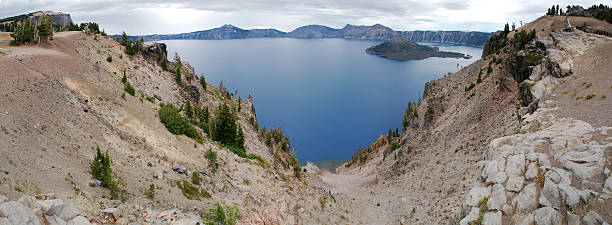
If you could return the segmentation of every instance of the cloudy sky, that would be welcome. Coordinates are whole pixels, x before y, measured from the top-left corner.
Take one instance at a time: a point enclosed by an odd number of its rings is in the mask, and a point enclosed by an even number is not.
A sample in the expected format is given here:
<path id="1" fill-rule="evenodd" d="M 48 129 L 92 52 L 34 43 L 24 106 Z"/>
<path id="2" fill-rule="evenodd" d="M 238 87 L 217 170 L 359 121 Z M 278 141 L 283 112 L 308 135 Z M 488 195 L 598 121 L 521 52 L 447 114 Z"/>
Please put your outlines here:
<path id="1" fill-rule="evenodd" d="M 563 6 L 574 4 L 585 6 L 603 3 L 610 5 L 610 0 L 593 1 L 589 0 L 560 1 L 538 0 L 0 0 L 0 18 L 41 10 L 59 11 L 71 14 L 73 20 L 77 22 L 96 21 L 111 35 L 125 30 L 128 34 L 162 34 L 188 32 L 213 28 L 226 24 L 232 24 L 242 28 L 276 28 L 283 31 L 290 31 L 302 25 L 319 24 L 340 28 L 346 24 L 369 25 L 379 23 L 390 27 L 395 30 L 459 30 L 494 31 L 503 28 L 503 23 L 510 22 L 531 21 L 544 14 L 551 5 L 556 4 Z"/>

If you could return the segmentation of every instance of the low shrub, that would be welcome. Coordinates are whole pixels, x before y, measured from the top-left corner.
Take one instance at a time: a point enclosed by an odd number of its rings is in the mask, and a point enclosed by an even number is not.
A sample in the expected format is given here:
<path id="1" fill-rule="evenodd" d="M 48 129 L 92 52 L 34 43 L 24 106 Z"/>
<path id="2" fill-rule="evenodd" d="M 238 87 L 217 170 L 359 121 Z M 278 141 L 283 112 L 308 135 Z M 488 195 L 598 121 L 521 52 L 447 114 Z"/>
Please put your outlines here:
<path id="1" fill-rule="evenodd" d="M 263 168 L 267 168 L 267 163 L 261 156 L 254 154 L 251 153 L 246 155 L 246 158 L 256 160 L 261 167 Z"/>
<path id="2" fill-rule="evenodd" d="M 217 157 L 217 153 L 210 148 L 205 152 L 204 156 L 208 161 L 210 165 L 214 165 L 216 162 Z"/>
<path id="3" fill-rule="evenodd" d="M 474 88 L 475 86 L 474 82 L 473 84 L 472 82 L 471 84 L 465 87 L 465 92 L 467 92 Z"/>
<path id="4" fill-rule="evenodd" d="M 99 146 L 96 146 L 96 154 L 94 158 L 90 164 L 90 173 L 94 179 L 102 181 L 102 186 L 107 188 L 110 190 L 111 198 L 113 199 L 117 199 L 121 196 L 121 191 L 118 185 L 113 178 L 113 172 L 111 167 L 112 161 L 108 153 L 102 154 Z"/>
<path id="5" fill-rule="evenodd" d="M 201 190 L 198 188 L 194 186 L 189 182 L 185 180 L 181 179 L 176 181 L 176 184 L 182 192 L 185 197 L 190 200 L 201 200 L 201 198 L 211 198 L 211 195 L 205 190 Z"/>
<path id="6" fill-rule="evenodd" d="M 594 98 L 595 96 L 596 98 L 596 93 L 591 93 L 593 94 L 588 94 L 583 97 L 587 100 Z"/>
<path id="7" fill-rule="evenodd" d="M 110 63 L 111 61 L 112 63 L 112 57 L 113 56 L 109 55 L 106 60 Z"/>
<path id="8" fill-rule="evenodd" d="M 125 86 L 124 88 L 125 92 L 126 92 L 131 95 L 134 96 L 135 96 L 135 90 L 133 86 L 128 82 L 126 82 L 124 86 Z"/>
<path id="9" fill-rule="evenodd" d="M 155 185 L 152 183 L 151 183 L 148 190 L 144 191 L 146 192 L 144 193 L 147 198 L 152 200 L 153 198 L 154 200 L 155 192 Z"/>
<path id="10" fill-rule="evenodd" d="M 222 205 L 216 201 L 213 208 L 208 209 L 209 212 L 207 220 L 205 222 L 206 225 L 235 225 L 236 221 L 241 218 L 241 214 L 239 209 L 235 206 Z"/>
<path id="11" fill-rule="evenodd" d="M 201 180 L 199 172 L 195 171 L 192 174 L 192 183 L 195 185 L 199 185 Z"/>
<path id="12" fill-rule="evenodd" d="M 165 126 L 168 130 L 170 132 L 177 135 L 181 135 L 183 134 L 193 139 L 200 141 L 202 137 L 194 127 L 189 123 L 188 119 L 180 115 L 179 110 L 172 104 L 161 104 L 161 107 L 158 113 L 160 120 Z"/>

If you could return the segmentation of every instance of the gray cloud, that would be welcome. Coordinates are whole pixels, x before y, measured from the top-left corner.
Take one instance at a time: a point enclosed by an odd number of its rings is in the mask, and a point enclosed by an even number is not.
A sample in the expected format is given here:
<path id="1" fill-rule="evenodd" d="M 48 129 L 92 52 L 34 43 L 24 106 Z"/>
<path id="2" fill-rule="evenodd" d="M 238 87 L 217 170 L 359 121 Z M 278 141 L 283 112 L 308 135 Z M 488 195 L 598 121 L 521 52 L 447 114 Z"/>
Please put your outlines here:
<path id="1" fill-rule="evenodd" d="M 510 0 L 491 1 L 487 0 L 431 0 L 427 1 L 417 0 L 86 0 L 0 0 L 0 18 L 41 10 L 60 11 L 70 13 L 77 22 L 95 21 L 111 33 L 118 33 L 123 30 L 136 34 L 165 33 L 175 33 L 206 29 L 229 23 L 246 28 L 263 27 L 272 27 L 288 31 L 305 24 L 323 24 L 335 27 L 341 27 L 348 23 L 369 25 L 377 22 L 398 30 L 469 30 L 492 31 L 498 30 L 507 22 L 530 21 L 544 14 L 547 8 L 554 3 L 563 6 L 570 4 L 579 4 L 587 6 L 598 2 L 590 0 L 576 2 L 565 0 L 556 1 Z"/>

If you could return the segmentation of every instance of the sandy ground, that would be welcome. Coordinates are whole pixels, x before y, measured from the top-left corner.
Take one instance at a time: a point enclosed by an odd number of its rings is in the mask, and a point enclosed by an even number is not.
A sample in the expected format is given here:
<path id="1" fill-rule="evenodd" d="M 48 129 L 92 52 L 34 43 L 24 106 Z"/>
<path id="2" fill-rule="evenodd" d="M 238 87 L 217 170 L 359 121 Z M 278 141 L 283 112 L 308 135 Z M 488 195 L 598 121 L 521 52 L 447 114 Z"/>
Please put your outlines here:
<path id="1" fill-rule="evenodd" d="M 576 66 L 572 76 L 563 79 L 563 83 L 559 85 L 554 89 L 553 94 L 550 98 L 556 102 L 559 109 L 554 112 L 559 117 L 571 117 L 582 120 L 589 123 L 595 127 L 606 126 L 612 126 L 612 65 L 609 61 L 612 57 L 612 41 L 599 46 L 579 57 L 574 62 Z M 584 98 L 586 94 L 597 94 L 594 98 L 588 100 Z M 602 116 L 601 112 L 608 115 L 609 116 Z"/>

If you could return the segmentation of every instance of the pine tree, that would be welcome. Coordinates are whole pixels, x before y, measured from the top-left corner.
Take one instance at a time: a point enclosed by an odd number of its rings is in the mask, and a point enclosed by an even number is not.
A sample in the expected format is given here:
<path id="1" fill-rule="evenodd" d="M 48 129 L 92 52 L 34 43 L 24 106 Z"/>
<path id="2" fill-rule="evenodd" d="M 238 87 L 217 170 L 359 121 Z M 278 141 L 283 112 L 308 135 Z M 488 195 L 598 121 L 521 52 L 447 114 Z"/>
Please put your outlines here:
<path id="1" fill-rule="evenodd" d="M 204 74 L 202 74 L 199 80 L 200 83 L 204 90 L 206 90 L 206 85 L 207 87 L 205 79 Z"/>
<path id="2" fill-rule="evenodd" d="M 188 118 L 192 119 L 193 117 L 193 111 L 190 101 L 187 101 L 184 108 L 185 114 L 187 117 Z"/>
<path id="3" fill-rule="evenodd" d="M 124 30 L 122 33 L 122 41 L 121 39 L 120 44 L 127 47 L 129 45 L 130 41 L 126 33 L 125 32 Z"/>

